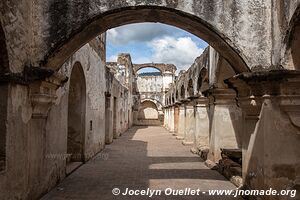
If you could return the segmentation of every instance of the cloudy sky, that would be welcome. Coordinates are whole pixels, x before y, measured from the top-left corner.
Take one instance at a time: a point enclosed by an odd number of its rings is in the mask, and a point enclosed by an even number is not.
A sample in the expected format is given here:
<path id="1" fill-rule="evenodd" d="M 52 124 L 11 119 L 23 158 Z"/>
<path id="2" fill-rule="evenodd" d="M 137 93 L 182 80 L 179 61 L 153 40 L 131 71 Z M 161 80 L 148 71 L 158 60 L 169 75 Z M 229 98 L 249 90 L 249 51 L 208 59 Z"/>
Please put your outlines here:
<path id="1" fill-rule="evenodd" d="M 168 63 L 175 64 L 179 70 L 189 68 L 195 58 L 199 56 L 207 45 L 207 43 L 195 36 L 187 32 L 172 26 L 156 23 L 142 23 L 138 24 L 134 24 L 123 26 L 109 30 L 107 34 L 107 61 L 116 61 L 117 55 L 120 53 L 130 53 L 132 58 L 133 63 L 147 63 L 151 62 L 160 63 Z"/>

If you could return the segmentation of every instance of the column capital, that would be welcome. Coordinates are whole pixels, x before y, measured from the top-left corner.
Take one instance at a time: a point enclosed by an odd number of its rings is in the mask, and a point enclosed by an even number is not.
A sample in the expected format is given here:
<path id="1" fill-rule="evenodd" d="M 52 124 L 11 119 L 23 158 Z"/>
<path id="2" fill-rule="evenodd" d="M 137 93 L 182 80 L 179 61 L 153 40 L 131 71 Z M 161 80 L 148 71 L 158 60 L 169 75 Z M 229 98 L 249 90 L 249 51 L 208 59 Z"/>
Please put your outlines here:
<path id="1" fill-rule="evenodd" d="M 185 105 L 186 109 L 194 109 L 195 105 L 192 101 L 191 103 Z"/>
<path id="2" fill-rule="evenodd" d="M 203 96 L 199 96 L 198 98 L 194 100 L 196 108 L 197 107 L 208 107 L 209 103 L 209 98 Z"/>
<path id="3" fill-rule="evenodd" d="M 183 104 L 182 103 L 179 107 L 180 110 L 184 110 L 185 109 L 185 105 Z"/>
<path id="4" fill-rule="evenodd" d="M 217 105 L 221 105 L 236 104 L 236 93 L 233 89 L 229 88 L 212 88 L 210 89 L 209 89 L 205 92 L 209 100 L 209 103 Z"/>
<path id="5" fill-rule="evenodd" d="M 181 104 L 186 104 L 192 101 L 189 99 L 183 99 L 179 102 L 181 102 Z"/>
<path id="6" fill-rule="evenodd" d="M 47 117 L 48 112 L 51 107 L 55 102 L 57 98 L 56 92 L 58 88 L 62 87 L 64 84 L 68 79 L 67 77 L 63 75 L 56 72 L 52 76 L 45 78 L 45 80 L 34 81 L 33 83 L 29 84 L 30 91 L 30 95 L 32 107 L 33 108 L 32 115 L 33 118 L 43 118 Z"/>
<path id="7" fill-rule="evenodd" d="M 280 107 L 280 108 L 289 113 L 290 117 L 293 115 L 292 112 L 300 112 L 300 92 L 299 88 L 300 84 L 300 71 L 290 70 L 271 70 L 273 71 L 259 72 L 250 72 L 239 74 L 233 77 L 226 80 L 225 81 L 229 86 L 237 91 L 237 98 L 239 104 L 245 111 L 247 115 L 258 115 L 260 111 L 263 102 L 268 99 L 272 100 L 276 100 Z"/>
<path id="8" fill-rule="evenodd" d="M 177 100 L 175 103 L 176 106 L 179 106 L 183 103 L 181 101 Z"/>

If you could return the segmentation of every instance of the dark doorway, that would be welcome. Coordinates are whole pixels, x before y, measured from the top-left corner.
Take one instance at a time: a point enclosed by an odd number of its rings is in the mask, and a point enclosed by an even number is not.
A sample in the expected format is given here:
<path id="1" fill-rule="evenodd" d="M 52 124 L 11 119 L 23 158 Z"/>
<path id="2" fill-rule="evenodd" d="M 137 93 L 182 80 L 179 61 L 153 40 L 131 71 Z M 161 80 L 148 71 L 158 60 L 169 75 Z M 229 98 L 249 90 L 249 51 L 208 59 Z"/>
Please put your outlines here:
<path id="1" fill-rule="evenodd" d="M 70 173 L 76 169 L 80 165 L 84 162 L 84 152 L 85 130 L 85 124 L 86 102 L 86 90 L 84 74 L 83 70 L 79 62 L 75 64 L 72 70 L 70 81 L 69 89 L 68 108 L 68 127 L 67 148 L 67 152 L 68 156 L 67 161 L 67 173 Z"/>

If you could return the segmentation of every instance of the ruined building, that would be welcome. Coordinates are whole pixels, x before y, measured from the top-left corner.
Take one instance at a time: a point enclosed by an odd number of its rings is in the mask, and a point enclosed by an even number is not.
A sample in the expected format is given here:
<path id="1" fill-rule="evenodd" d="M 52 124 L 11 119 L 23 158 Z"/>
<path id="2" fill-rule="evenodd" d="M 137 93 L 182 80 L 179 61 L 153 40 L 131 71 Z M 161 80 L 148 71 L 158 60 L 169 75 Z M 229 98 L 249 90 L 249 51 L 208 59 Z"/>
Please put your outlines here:
<path id="1" fill-rule="evenodd" d="M 256 189 L 296 190 L 298 200 L 300 189 L 300 70 L 300 0 L 229 1 L 215 0 L 159 0 L 146 1 L 142 0 L 112 1 L 69 0 L 61 1 L 1 0 L 0 5 L 0 114 L 0 199 L 38 199 L 50 190 L 81 165 L 93 157 L 134 125 L 162 125 L 184 145 L 189 145 L 192 152 L 199 155 L 211 169 L 216 169 L 236 185 L 243 188 Z M 120 54 L 116 63 L 106 63 L 106 46 L 105 33 L 108 29 L 127 24 L 139 22 L 160 22 L 181 28 L 203 39 L 210 45 L 188 70 L 175 75 L 176 67 L 169 63 L 133 64 L 129 54 Z M 138 76 L 137 71 L 144 67 L 152 67 L 160 69 L 160 74 L 153 76 Z M 289 199 L 281 196 L 266 196 L 262 199 Z"/>

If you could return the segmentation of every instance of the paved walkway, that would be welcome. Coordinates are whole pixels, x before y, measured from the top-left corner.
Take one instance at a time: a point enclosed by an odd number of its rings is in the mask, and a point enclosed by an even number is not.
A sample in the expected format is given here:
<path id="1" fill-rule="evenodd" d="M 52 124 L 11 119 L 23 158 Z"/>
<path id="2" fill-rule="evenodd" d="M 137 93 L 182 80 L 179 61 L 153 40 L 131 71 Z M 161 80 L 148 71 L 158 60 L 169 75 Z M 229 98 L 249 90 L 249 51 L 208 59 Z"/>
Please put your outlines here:
<path id="1" fill-rule="evenodd" d="M 158 190 L 156 194 L 151 199 L 193 199 L 213 200 L 218 199 L 222 200 L 233 199 L 238 199 L 231 196 L 224 197 L 218 196 L 209 196 L 207 191 L 205 195 L 201 192 L 215 189 L 235 189 L 235 187 L 216 171 L 211 170 L 206 167 L 199 157 L 190 153 L 190 147 L 184 146 L 162 127 L 133 127 L 110 145 L 106 146 L 105 150 L 100 153 L 93 159 L 81 167 L 69 176 L 58 186 L 41 199 L 44 200 L 104 200 L 117 199 L 121 200 L 128 199 L 150 199 L 148 196 L 125 196 L 121 195 L 115 196 L 111 193 L 113 188 L 119 188 L 123 194 L 127 188 L 132 189 L 145 189 L 149 188 Z M 190 189 L 201 189 L 200 196 L 165 196 L 163 191 L 167 188 L 178 189 L 192 188 Z M 159 196 L 159 191 L 163 192 Z"/>

